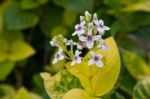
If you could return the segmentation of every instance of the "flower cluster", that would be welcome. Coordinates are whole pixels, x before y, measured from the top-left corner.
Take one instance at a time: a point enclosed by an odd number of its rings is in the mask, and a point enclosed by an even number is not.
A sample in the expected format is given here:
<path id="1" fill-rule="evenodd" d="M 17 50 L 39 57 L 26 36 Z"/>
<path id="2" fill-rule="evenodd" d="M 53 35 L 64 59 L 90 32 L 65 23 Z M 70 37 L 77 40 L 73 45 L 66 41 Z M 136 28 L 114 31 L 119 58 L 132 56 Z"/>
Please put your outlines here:
<path id="1" fill-rule="evenodd" d="M 55 36 L 51 42 L 50 40 L 50 44 L 53 46 L 58 47 L 58 51 L 55 55 L 54 59 L 52 63 L 54 64 L 60 60 L 66 59 L 72 61 L 71 64 L 71 66 L 74 66 L 75 64 L 79 64 L 85 59 L 81 57 L 84 57 L 83 52 L 88 51 L 86 50 L 90 51 L 91 57 L 92 58 L 88 60 L 88 65 L 90 66 L 94 64 L 96 64 L 96 66 L 100 67 L 100 68 L 104 66 L 104 64 L 102 60 L 103 59 L 103 55 L 99 54 L 98 55 L 93 51 L 91 50 L 96 48 L 102 50 L 107 50 L 108 47 L 107 46 L 102 38 L 105 32 L 106 31 L 110 29 L 109 27 L 105 26 L 103 20 L 98 20 L 96 12 L 93 16 L 87 11 L 86 11 L 84 16 L 80 16 L 80 23 L 76 25 L 75 26 L 75 32 L 71 35 L 73 36 L 77 36 L 79 41 L 75 42 L 72 40 L 68 40 L 61 35 Z"/>

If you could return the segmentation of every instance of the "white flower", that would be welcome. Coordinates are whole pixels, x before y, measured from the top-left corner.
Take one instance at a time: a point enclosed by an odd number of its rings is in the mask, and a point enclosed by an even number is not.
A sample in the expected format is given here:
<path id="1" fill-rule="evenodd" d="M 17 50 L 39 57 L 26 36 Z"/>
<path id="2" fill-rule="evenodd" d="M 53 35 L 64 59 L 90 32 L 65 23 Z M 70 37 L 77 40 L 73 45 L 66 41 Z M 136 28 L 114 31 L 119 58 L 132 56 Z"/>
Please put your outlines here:
<path id="1" fill-rule="evenodd" d="M 62 53 L 62 49 L 60 47 L 59 51 L 55 54 L 55 57 L 52 63 L 53 64 L 57 63 L 59 61 L 64 59 L 64 55 Z"/>
<path id="2" fill-rule="evenodd" d="M 97 47 L 98 49 L 107 50 L 108 48 L 103 39 L 102 38 L 99 42 L 99 45 Z"/>
<path id="3" fill-rule="evenodd" d="M 97 55 L 96 56 L 95 52 L 91 51 L 91 54 L 92 58 L 88 61 L 88 65 L 91 65 L 96 64 L 99 68 L 100 66 L 100 68 L 104 66 L 103 62 L 102 61 L 103 56 L 99 54 Z"/>
<path id="4" fill-rule="evenodd" d="M 89 23 L 88 30 L 88 35 L 86 37 L 82 36 L 79 37 L 80 40 L 84 42 L 85 42 L 85 44 L 88 48 L 92 48 L 94 44 L 94 41 L 101 39 L 101 35 L 99 35 L 93 36 L 92 34 L 93 24 L 91 23 Z"/>
<path id="5" fill-rule="evenodd" d="M 85 43 L 81 41 L 80 40 L 78 44 L 77 42 L 77 49 L 82 50 L 83 48 L 84 45 L 85 47 Z"/>
<path id="6" fill-rule="evenodd" d="M 73 66 L 73 65 L 81 63 L 81 57 L 79 55 L 82 53 L 80 51 L 76 50 L 75 53 L 73 61 L 71 62 L 71 66 Z"/>
<path id="7" fill-rule="evenodd" d="M 56 39 L 52 39 L 52 41 L 50 41 L 50 45 L 53 46 L 59 47 L 58 46 L 58 45 L 55 40 Z"/>
<path id="8" fill-rule="evenodd" d="M 85 30 L 84 28 L 85 22 L 86 21 L 81 21 L 80 24 L 75 25 L 75 27 L 76 31 L 71 35 L 74 36 L 78 34 L 79 35 L 84 34 Z"/>
<path id="9" fill-rule="evenodd" d="M 110 30 L 110 28 L 104 25 L 104 24 L 103 20 L 99 20 L 95 18 L 94 21 L 95 25 L 96 24 L 98 32 L 99 32 L 99 34 L 103 35 L 106 30 Z"/>

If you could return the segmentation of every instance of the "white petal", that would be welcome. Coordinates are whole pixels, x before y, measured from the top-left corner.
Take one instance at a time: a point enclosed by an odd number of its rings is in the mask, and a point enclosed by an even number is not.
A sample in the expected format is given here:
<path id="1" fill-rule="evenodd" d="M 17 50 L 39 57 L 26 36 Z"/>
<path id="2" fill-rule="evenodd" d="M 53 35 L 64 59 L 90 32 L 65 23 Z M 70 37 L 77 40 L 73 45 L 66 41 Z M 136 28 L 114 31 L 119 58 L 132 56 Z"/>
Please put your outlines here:
<path id="1" fill-rule="evenodd" d="M 75 29 L 79 29 L 78 28 L 80 25 L 78 23 L 76 26 L 75 24 Z"/>
<path id="2" fill-rule="evenodd" d="M 93 59 L 91 59 L 88 61 L 88 65 L 91 65 L 95 63 Z"/>
<path id="3" fill-rule="evenodd" d="M 110 30 L 110 28 L 106 26 L 104 26 L 104 30 Z"/>
<path id="4" fill-rule="evenodd" d="M 81 54 L 81 52 L 77 50 L 76 49 L 75 55 L 77 56 Z"/>
<path id="5" fill-rule="evenodd" d="M 102 34 L 105 32 L 104 28 L 97 28 L 100 34 L 101 32 Z"/>
<path id="6" fill-rule="evenodd" d="M 93 39 L 94 41 L 97 40 L 101 39 L 102 36 L 100 35 L 96 35 L 98 36 L 94 36 Z"/>
<path id="7" fill-rule="evenodd" d="M 53 64 L 57 63 L 59 61 L 55 58 L 52 63 Z"/>
<path id="8" fill-rule="evenodd" d="M 103 55 L 99 54 L 97 55 L 101 60 L 103 57 Z"/>
<path id="9" fill-rule="evenodd" d="M 73 36 L 75 36 L 77 34 L 76 30 L 72 35 Z"/>
<path id="10" fill-rule="evenodd" d="M 102 50 L 106 50 L 107 48 L 107 46 L 103 44 L 102 47 L 101 45 Z"/>
<path id="11" fill-rule="evenodd" d="M 77 49 L 82 50 L 83 48 L 84 47 L 79 44 L 77 44 Z"/>
<path id="12" fill-rule="evenodd" d="M 102 61 L 98 61 L 97 63 L 96 61 L 96 65 L 101 68 L 104 66 L 103 62 Z"/>
<path id="13" fill-rule="evenodd" d="M 63 60 L 64 59 L 64 55 L 60 55 L 60 56 L 59 60 Z"/>
<path id="14" fill-rule="evenodd" d="M 88 48 L 92 48 L 94 44 L 94 41 L 88 41 L 87 40 L 86 45 Z"/>
<path id="15" fill-rule="evenodd" d="M 80 34 L 84 34 L 85 30 L 83 29 L 79 30 L 81 31 L 77 31 L 79 35 Z"/>
<path id="16" fill-rule="evenodd" d="M 104 24 L 103 20 L 99 20 L 99 24 L 104 25 Z"/>
<path id="17" fill-rule="evenodd" d="M 80 62 L 81 64 L 81 58 L 79 57 L 77 61 L 75 62 L 79 64 Z"/>
<path id="18" fill-rule="evenodd" d="M 80 23 L 80 27 L 81 25 L 83 27 L 85 23 L 85 21 L 83 21 Z"/>
<path id="19" fill-rule="evenodd" d="M 88 35 L 92 35 L 93 24 L 91 23 L 89 23 L 88 26 Z"/>
<path id="20" fill-rule="evenodd" d="M 61 49 L 63 48 L 59 48 L 58 54 L 61 54 L 63 50 Z"/>
<path id="21" fill-rule="evenodd" d="M 82 36 L 80 36 L 79 39 L 81 41 L 86 41 L 86 37 Z"/>
<path id="22" fill-rule="evenodd" d="M 71 66 L 75 65 L 75 61 L 74 60 L 71 62 Z"/>

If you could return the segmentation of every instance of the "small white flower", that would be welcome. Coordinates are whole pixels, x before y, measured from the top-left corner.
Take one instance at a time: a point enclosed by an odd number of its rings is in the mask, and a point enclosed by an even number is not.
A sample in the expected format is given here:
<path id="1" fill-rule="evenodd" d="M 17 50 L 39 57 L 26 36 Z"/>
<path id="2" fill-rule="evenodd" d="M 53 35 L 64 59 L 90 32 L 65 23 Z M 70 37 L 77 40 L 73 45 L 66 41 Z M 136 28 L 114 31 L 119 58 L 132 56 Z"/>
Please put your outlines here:
<path id="1" fill-rule="evenodd" d="M 55 57 L 52 63 L 53 64 L 57 63 L 59 61 L 64 59 L 64 55 L 62 53 L 62 49 L 60 47 L 59 51 L 55 54 Z"/>
<path id="2" fill-rule="evenodd" d="M 98 49 L 107 50 L 108 48 L 103 39 L 102 38 L 99 42 L 99 45 L 97 47 Z"/>
<path id="3" fill-rule="evenodd" d="M 71 66 L 73 66 L 73 65 L 81 63 L 81 57 L 79 55 L 82 53 L 80 51 L 76 50 L 75 52 L 74 59 L 71 63 Z"/>
<path id="4" fill-rule="evenodd" d="M 68 40 L 64 43 L 67 43 L 65 44 L 71 46 L 76 45 L 75 41 L 74 43 L 73 40 Z"/>
<path id="5" fill-rule="evenodd" d="M 85 46 L 84 42 L 80 41 L 79 42 L 78 44 L 77 42 L 77 49 L 82 50 L 83 48 L 83 46 Z"/>
<path id="6" fill-rule="evenodd" d="M 103 35 L 106 30 L 110 30 L 110 28 L 104 25 L 104 24 L 103 20 L 96 20 L 98 19 L 94 20 L 95 25 L 96 24 L 98 32 L 99 32 L 99 34 Z"/>
<path id="7" fill-rule="evenodd" d="M 99 67 L 102 68 L 104 65 L 102 61 L 103 56 L 99 54 L 97 55 L 96 56 L 95 52 L 91 51 L 91 54 L 92 58 L 88 61 L 88 65 L 92 65 L 95 64 Z"/>
<path id="8" fill-rule="evenodd" d="M 58 46 L 58 45 L 55 40 L 56 39 L 52 39 L 52 41 L 50 41 L 50 45 L 53 46 L 59 47 Z"/>
<path id="9" fill-rule="evenodd" d="M 84 42 L 85 42 L 85 44 L 88 48 L 92 48 L 94 44 L 94 41 L 101 39 L 101 35 L 99 35 L 93 36 L 92 34 L 93 24 L 91 23 L 89 23 L 88 30 L 88 35 L 86 37 L 82 36 L 79 37 L 80 40 Z"/>
<path id="10" fill-rule="evenodd" d="M 75 25 L 75 27 L 76 31 L 72 34 L 72 36 L 79 35 L 80 35 L 84 34 L 85 30 L 84 28 L 85 22 L 86 21 L 81 21 L 80 24 Z"/>

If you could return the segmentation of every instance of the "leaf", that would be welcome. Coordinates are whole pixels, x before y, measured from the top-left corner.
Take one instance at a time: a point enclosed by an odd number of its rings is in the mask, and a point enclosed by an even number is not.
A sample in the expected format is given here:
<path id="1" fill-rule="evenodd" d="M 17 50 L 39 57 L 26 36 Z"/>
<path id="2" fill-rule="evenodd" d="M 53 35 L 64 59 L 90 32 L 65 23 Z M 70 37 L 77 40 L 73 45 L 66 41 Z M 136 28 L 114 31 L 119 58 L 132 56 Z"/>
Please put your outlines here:
<path id="1" fill-rule="evenodd" d="M 21 7 L 24 9 L 28 9 L 26 10 L 30 9 L 33 9 L 40 6 L 41 5 L 42 5 L 48 2 L 48 0 L 21 0 Z"/>
<path id="2" fill-rule="evenodd" d="M 74 13 L 76 12 L 66 10 L 63 14 L 63 18 L 64 24 L 68 26 L 72 26 L 74 23 L 77 17 L 77 13 Z"/>
<path id="3" fill-rule="evenodd" d="M 10 99 L 11 96 L 15 94 L 15 88 L 9 85 L 5 84 L 1 84 L 0 87 L 0 93 L 3 93 L 3 95 L 0 95 L 0 99 Z"/>
<path id="4" fill-rule="evenodd" d="M 3 81 L 4 81 L 13 69 L 15 65 L 15 63 L 11 61 L 4 61 L 6 62 L 1 62 L 0 65 L 0 71 L 1 69 L 0 76 L 0 80 Z"/>
<path id="5" fill-rule="evenodd" d="M 147 77 L 145 78 L 137 83 L 137 84 L 134 89 L 133 98 L 134 99 L 150 99 L 150 77 Z"/>
<path id="6" fill-rule="evenodd" d="M 67 10 L 79 12 L 83 12 L 87 10 L 90 11 L 93 9 L 93 4 L 94 6 L 93 1 L 94 0 L 53 0 L 54 3 L 59 6 L 63 7 Z"/>
<path id="7" fill-rule="evenodd" d="M 103 68 L 99 68 L 95 65 L 89 67 L 87 63 L 88 62 L 83 62 L 80 64 L 75 65 L 74 67 L 70 66 L 70 63 L 68 63 L 66 64 L 67 70 L 68 70 L 77 77 L 79 78 L 81 83 L 84 88 L 90 95 L 95 96 L 101 96 L 109 92 L 114 86 L 118 77 L 120 70 L 120 58 L 118 50 L 115 42 L 113 38 L 111 37 L 105 40 L 105 41 L 107 45 L 110 49 L 111 50 L 104 51 L 100 50 L 96 50 L 97 53 L 102 53 L 100 54 L 104 55 L 104 64 L 105 64 Z M 87 54 L 85 58 L 85 60 L 89 58 L 89 54 Z"/>
<path id="8" fill-rule="evenodd" d="M 131 75 L 133 77 L 138 80 L 139 79 L 140 79 L 144 76 L 150 74 L 150 67 L 149 69 L 148 65 L 140 56 L 133 52 L 124 50 L 122 56 L 123 54 L 123 60 L 125 65 L 127 69 Z"/>
<path id="9" fill-rule="evenodd" d="M 8 45 L 6 41 L 7 40 L 5 40 L 1 38 L 0 39 L 0 62 L 2 62 L 6 60 L 7 58 Z"/>
<path id="10" fill-rule="evenodd" d="M 3 35 L 0 35 L 0 37 L 4 38 L 9 44 L 11 44 L 16 41 L 24 41 L 23 33 L 19 31 L 5 31 L 1 34 Z"/>
<path id="11" fill-rule="evenodd" d="M 62 99 L 71 99 L 69 98 L 74 99 L 99 99 L 101 98 L 92 97 L 87 94 L 86 91 L 85 91 L 82 89 L 74 88 L 76 89 L 72 89 L 65 94 Z"/>
<path id="12" fill-rule="evenodd" d="M 122 66 L 121 72 L 118 83 L 119 83 L 119 88 L 121 89 L 131 96 L 132 96 L 134 85 L 135 87 L 136 82 L 132 77 L 131 75 L 130 77 L 130 75 L 124 66 Z"/>
<path id="13" fill-rule="evenodd" d="M 14 29 L 18 30 L 23 29 L 27 29 L 27 28 L 35 26 L 38 22 L 39 19 L 37 15 L 32 12 L 27 11 L 23 11 L 21 8 L 19 3 L 15 2 L 12 3 L 5 9 L 4 14 L 4 23 L 6 24 L 6 28 L 11 29 L 15 30 Z"/>
<path id="14" fill-rule="evenodd" d="M 150 1 L 148 0 L 140 0 L 139 2 L 131 4 L 121 10 L 124 11 L 130 12 L 137 11 L 143 11 L 150 12 Z"/>
<path id="15" fill-rule="evenodd" d="M 50 34 L 50 37 L 54 37 L 56 35 L 60 34 L 60 33 L 64 36 L 66 36 L 68 31 L 66 27 L 62 26 L 57 26 L 55 27 L 54 27 Z"/>
<path id="16" fill-rule="evenodd" d="M 12 96 L 12 99 L 42 99 L 42 98 L 34 93 L 30 92 L 29 92 L 24 88 L 23 87 L 21 88 L 17 91 L 15 95 Z"/>
<path id="17" fill-rule="evenodd" d="M 31 46 L 24 42 L 18 41 L 17 41 L 13 43 L 11 47 L 11 51 L 8 57 L 10 60 L 15 61 L 19 61 L 27 58 L 35 54 L 35 51 Z"/>

